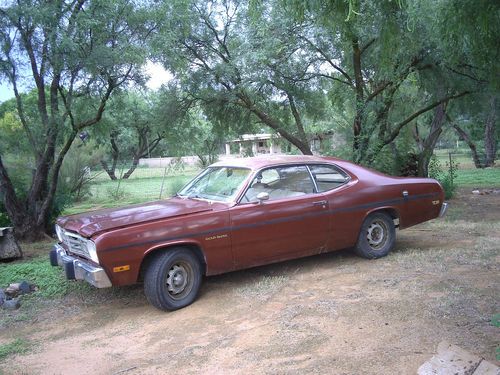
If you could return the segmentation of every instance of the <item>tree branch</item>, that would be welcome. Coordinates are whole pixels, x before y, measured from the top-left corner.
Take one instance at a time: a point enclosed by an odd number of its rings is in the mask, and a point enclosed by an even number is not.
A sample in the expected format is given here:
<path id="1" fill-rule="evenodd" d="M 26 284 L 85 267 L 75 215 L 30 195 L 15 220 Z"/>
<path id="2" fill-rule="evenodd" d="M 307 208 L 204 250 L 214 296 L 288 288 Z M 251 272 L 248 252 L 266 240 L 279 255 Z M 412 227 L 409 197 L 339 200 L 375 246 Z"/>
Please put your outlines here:
<path id="1" fill-rule="evenodd" d="M 391 133 L 389 137 L 384 140 L 384 145 L 391 143 L 398 135 L 402 128 L 416 118 L 426 112 L 436 107 L 441 104 L 460 97 L 467 95 L 471 93 L 470 91 L 463 91 L 463 92 L 453 95 L 448 96 L 437 101 L 425 107 L 414 113 L 407 118 L 403 121 L 396 125 L 395 129 Z"/>
<path id="2" fill-rule="evenodd" d="M 327 55 L 325 51 L 324 51 L 303 35 L 299 35 L 299 38 L 305 41 L 317 52 L 322 56 L 329 65 L 345 77 L 350 84 L 350 86 L 354 87 L 353 82 L 352 84 L 353 81 L 349 75 L 345 71 L 332 61 L 332 59 Z"/>

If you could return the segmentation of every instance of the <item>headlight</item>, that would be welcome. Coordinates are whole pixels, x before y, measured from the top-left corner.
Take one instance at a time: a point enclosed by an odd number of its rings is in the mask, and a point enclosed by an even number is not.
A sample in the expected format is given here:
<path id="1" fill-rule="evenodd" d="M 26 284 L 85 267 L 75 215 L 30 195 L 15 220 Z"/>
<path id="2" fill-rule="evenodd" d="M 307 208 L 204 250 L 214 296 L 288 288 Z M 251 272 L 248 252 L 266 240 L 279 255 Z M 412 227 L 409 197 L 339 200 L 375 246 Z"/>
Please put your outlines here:
<path id="1" fill-rule="evenodd" d="M 91 259 L 92 260 L 96 263 L 99 264 L 99 260 L 97 255 L 96 246 L 94 242 L 90 240 L 88 240 L 86 244 L 89 255 Z"/>
<path id="2" fill-rule="evenodd" d="M 63 241 L 62 232 L 63 234 L 62 228 L 58 225 L 56 223 L 55 228 L 56 234 L 60 242 L 64 242 Z"/>

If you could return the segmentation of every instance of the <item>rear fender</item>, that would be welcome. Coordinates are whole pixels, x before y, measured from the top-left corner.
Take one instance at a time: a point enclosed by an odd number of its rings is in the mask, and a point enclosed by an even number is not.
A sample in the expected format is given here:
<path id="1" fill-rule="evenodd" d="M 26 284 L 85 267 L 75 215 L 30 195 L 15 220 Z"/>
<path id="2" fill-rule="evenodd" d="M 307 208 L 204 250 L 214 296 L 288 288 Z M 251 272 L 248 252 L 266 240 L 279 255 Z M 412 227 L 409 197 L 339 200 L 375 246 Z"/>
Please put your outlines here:
<path id="1" fill-rule="evenodd" d="M 370 214 L 380 212 L 384 212 L 390 215 L 394 222 L 395 228 L 399 227 L 401 218 L 399 209 L 395 207 L 391 206 L 384 206 L 382 207 L 377 207 L 367 211 L 365 217 L 363 218 L 363 222 Z"/>

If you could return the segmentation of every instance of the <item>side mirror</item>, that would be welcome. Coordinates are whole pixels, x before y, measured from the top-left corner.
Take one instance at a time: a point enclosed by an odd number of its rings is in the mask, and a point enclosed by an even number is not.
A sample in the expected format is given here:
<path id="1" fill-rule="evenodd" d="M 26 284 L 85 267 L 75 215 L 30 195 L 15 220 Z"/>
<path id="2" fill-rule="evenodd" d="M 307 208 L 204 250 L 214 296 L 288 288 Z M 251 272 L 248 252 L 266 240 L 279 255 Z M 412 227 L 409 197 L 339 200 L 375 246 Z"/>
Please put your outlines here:
<path id="1" fill-rule="evenodd" d="M 262 204 L 264 201 L 269 199 L 269 194 L 266 192 L 260 192 L 256 197 L 259 202 L 259 204 Z"/>

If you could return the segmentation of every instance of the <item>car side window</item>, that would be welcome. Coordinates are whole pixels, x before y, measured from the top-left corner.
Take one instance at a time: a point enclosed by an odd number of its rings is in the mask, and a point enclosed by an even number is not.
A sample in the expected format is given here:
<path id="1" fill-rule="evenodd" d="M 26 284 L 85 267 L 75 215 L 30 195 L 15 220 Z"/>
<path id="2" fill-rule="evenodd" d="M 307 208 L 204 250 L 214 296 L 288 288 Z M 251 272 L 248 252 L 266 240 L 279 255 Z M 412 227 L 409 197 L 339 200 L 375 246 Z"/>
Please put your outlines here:
<path id="1" fill-rule="evenodd" d="M 344 172 L 338 168 L 334 166 L 330 165 L 312 165 L 309 167 L 314 178 L 319 192 L 324 192 L 330 190 L 342 185 L 349 180 L 349 176 Z"/>
<path id="2" fill-rule="evenodd" d="M 264 192 L 269 193 L 269 200 L 275 200 L 314 193 L 314 186 L 309 173 L 305 166 L 287 166 L 285 167 L 277 167 L 265 169 L 256 175 L 249 187 L 242 200 L 242 203 L 255 202 L 259 193 Z"/>

